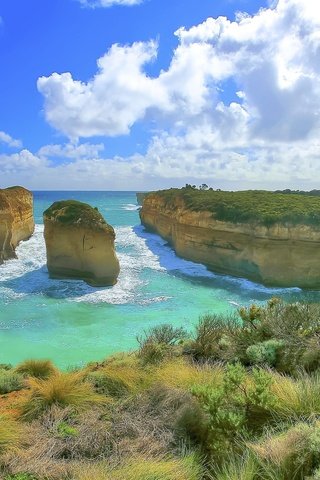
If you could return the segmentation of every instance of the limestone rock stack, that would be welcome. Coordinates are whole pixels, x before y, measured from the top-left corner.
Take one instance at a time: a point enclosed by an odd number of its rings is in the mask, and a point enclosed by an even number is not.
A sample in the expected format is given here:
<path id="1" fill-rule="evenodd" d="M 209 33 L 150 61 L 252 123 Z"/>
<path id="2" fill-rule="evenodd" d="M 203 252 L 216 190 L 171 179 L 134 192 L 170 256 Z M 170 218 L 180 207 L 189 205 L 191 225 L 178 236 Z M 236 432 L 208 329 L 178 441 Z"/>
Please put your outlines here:
<path id="1" fill-rule="evenodd" d="M 44 213 L 44 232 L 47 254 L 47 265 L 49 273 L 52 278 L 69 278 L 82 279 L 92 286 L 108 286 L 116 283 L 120 268 L 114 247 L 115 235 L 113 227 L 107 224 L 105 220 L 98 210 L 85 203 L 72 200 L 54 202 Z"/>
<path id="2" fill-rule="evenodd" d="M 33 234 L 34 230 L 33 203 L 33 194 L 28 190 L 20 186 L 17 186 L 4 189 L 0 189 L 0 265 L 5 260 L 13 258 L 16 258 L 15 248 L 16 248 L 20 241 L 28 239 Z"/>

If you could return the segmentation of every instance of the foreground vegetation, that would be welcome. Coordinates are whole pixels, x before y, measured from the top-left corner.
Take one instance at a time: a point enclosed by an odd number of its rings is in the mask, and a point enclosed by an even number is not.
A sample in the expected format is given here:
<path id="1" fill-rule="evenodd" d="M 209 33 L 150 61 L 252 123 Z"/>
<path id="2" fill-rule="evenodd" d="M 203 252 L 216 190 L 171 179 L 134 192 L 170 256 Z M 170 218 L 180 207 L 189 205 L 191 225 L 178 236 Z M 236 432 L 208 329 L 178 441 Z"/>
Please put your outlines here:
<path id="1" fill-rule="evenodd" d="M 298 195 L 296 193 L 261 191 L 255 190 L 230 192 L 226 191 L 207 189 L 197 189 L 189 185 L 180 189 L 173 188 L 156 192 L 160 196 L 165 199 L 168 206 L 176 204 L 177 199 L 183 200 L 187 208 L 196 211 L 200 211 L 204 210 L 212 212 L 217 219 L 223 221 L 251 223 L 255 223 L 270 226 L 276 223 L 303 224 L 320 227 L 320 197 L 312 194 Z"/>
<path id="2" fill-rule="evenodd" d="M 263 306 L 252 305 L 227 318 L 209 314 L 200 318 L 194 334 L 165 324 L 155 327 L 138 338 L 139 347 L 136 352 L 121 354 L 71 372 L 60 372 L 47 360 L 26 361 L 14 368 L 8 365 L 0 365 L 0 477 L 6 480 L 228 480 L 320 480 L 320 305 L 299 303 L 287 304 L 275 298 Z"/>

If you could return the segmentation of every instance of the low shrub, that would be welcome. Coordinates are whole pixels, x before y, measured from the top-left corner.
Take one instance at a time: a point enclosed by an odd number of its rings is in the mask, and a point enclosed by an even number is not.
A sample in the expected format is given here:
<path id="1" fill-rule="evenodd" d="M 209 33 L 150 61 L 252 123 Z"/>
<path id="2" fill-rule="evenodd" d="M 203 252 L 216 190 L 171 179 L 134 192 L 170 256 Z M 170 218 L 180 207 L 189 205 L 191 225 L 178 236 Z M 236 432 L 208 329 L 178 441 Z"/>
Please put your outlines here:
<path id="1" fill-rule="evenodd" d="M 207 448 L 212 451 L 214 457 L 217 462 L 222 461 L 225 456 L 231 453 L 240 437 L 250 432 L 255 434 L 263 429 L 271 415 L 272 410 L 276 401 L 276 397 L 271 390 L 272 378 L 268 373 L 261 369 L 254 369 L 249 377 L 244 367 L 238 364 L 227 366 L 222 386 L 218 388 L 214 388 L 206 386 L 198 386 L 193 389 L 193 393 L 200 403 L 204 411 L 208 416 L 209 429 L 210 433 Z"/>
<path id="2" fill-rule="evenodd" d="M 188 352 L 197 360 L 224 360 L 233 355 L 230 351 L 233 347 L 232 342 L 232 334 L 239 329 L 240 326 L 234 317 L 226 317 L 215 315 L 207 314 L 200 317 L 196 327 L 195 338 L 188 346 Z"/>
<path id="3" fill-rule="evenodd" d="M 185 339 L 188 335 L 185 329 L 181 327 L 175 327 L 170 324 L 163 324 L 151 328 L 148 330 L 144 331 L 143 335 L 136 337 L 141 349 L 144 344 L 149 343 L 163 344 L 166 345 L 171 346 L 175 345 Z"/>
<path id="4" fill-rule="evenodd" d="M 283 342 L 275 339 L 272 339 L 252 345 L 250 345 L 246 350 L 246 354 L 248 361 L 251 365 L 263 365 L 271 367 L 276 365 L 279 355 L 283 347 Z"/>
<path id="5" fill-rule="evenodd" d="M 138 355 L 143 364 L 155 364 L 160 362 L 164 359 L 181 352 L 173 348 L 182 343 L 187 337 L 187 332 L 182 327 L 176 328 L 169 324 L 163 324 L 144 331 L 143 335 L 136 337 L 139 344 L 139 348 Z"/>
<path id="6" fill-rule="evenodd" d="M 129 393 L 129 385 L 125 381 L 118 377 L 102 370 L 89 373 L 86 378 L 92 384 L 94 388 L 97 393 L 119 398 Z"/>
<path id="7" fill-rule="evenodd" d="M 51 376 L 47 379 L 43 379 L 29 378 L 29 384 L 30 390 L 21 407 L 21 414 L 24 419 L 31 419 L 37 417 L 53 405 L 57 405 L 61 407 L 71 406 L 78 410 L 82 410 L 98 404 L 102 404 L 102 397 L 94 392 L 91 384 L 84 382 L 82 376 L 76 373 L 71 374 L 65 373 L 60 373 Z"/>
<path id="8" fill-rule="evenodd" d="M 143 365 L 150 364 L 158 364 L 166 358 L 170 357 L 171 351 L 169 346 L 165 344 L 161 344 L 150 341 L 151 342 L 146 342 L 141 345 L 139 351 L 138 355 Z"/>
<path id="9" fill-rule="evenodd" d="M 36 360 L 28 359 L 19 364 L 15 369 L 18 373 L 23 375 L 27 377 L 31 377 L 43 379 L 47 379 L 58 371 L 50 360 Z"/>
<path id="10" fill-rule="evenodd" d="M 0 394 L 4 394 L 9 393 L 13 391 L 17 391 L 22 389 L 24 385 L 24 380 L 23 376 L 18 373 L 17 373 L 12 370 L 7 370 L 1 369 L 0 372 Z"/>

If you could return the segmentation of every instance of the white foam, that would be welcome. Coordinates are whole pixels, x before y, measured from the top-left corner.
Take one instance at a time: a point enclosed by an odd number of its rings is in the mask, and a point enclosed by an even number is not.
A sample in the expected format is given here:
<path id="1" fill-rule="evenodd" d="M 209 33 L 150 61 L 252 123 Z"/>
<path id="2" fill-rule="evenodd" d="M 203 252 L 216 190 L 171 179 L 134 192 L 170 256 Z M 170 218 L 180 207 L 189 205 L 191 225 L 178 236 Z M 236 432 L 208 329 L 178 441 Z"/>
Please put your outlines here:
<path id="1" fill-rule="evenodd" d="M 167 301 L 169 297 L 149 297 L 142 287 L 148 283 L 147 275 L 141 275 L 149 269 L 154 272 L 167 272 L 195 279 L 205 278 L 212 281 L 212 288 L 223 288 L 228 285 L 233 284 L 242 289 L 274 294 L 294 289 L 274 289 L 265 287 L 241 278 L 237 278 L 215 274 L 207 270 L 205 266 L 179 258 L 175 253 L 160 236 L 145 232 L 142 226 L 133 227 L 127 226 L 115 228 L 117 253 L 120 263 L 120 273 L 117 284 L 112 287 L 98 289 L 88 286 L 84 281 L 50 279 L 46 267 L 46 254 L 43 233 L 44 225 L 36 225 L 34 235 L 27 241 L 20 244 L 17 249 L 18 258 L 7 261 L 0 267 L 0 296 L 8 301 L 32 294 L 78 302 L 121 304 L 133 303 L 144 305 L 155 302 Z"/>
<path id="2" fill-rule="evenodd" d="M 123 210 L 132 211 L 140 210 L 138 209 L 141 207 L 135 204 L 127 204 L 122 207 Z"/>
<path id="3" fill-rule="evenodd" d="M 20 277 L 27 273 L 38 269 L 42 267 L 46 264 L 46 253 L 43 235 L 44 226 L 37 224 L 35 227 L 35 231 L 33 235 L 29 240 L 20 243 L 16 250 L 18 259 L 12 259 L 4 262 L 0 267 L 0 282 Z"/>

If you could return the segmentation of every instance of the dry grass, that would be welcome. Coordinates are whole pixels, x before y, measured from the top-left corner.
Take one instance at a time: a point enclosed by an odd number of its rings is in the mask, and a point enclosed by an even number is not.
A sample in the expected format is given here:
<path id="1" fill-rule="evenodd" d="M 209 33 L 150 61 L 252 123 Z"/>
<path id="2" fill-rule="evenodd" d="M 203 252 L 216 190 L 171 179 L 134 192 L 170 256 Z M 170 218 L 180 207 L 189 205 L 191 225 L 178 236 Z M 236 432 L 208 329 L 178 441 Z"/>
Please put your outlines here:
<path id="1" fill-rule="evenodd" d="M 41 379 L 29 378 L 29 384 L 30 390 L 21 406 L 21 418 L 28 419 L 36 418 L 53 405 L 57 405 L 63 407 L 72 406 L 78 411 L 84 410 L 95 405 L 100 404 L 104 401 L 102 397 L 94 392 L 91 385 L 83 381 L 83 375 L 76 373 L 58 373 L 46 379 Z"/>
<path id="2" fill-rule="evenodd" d="M 283 419 L 294 417 L 307 417 L 320 414 L 320 376 L 303 376 L 298 379 L 293 379 L 273 372 L 272 376 L 273 382 L 271 388 L 277 399 L 275 410 L 276 415 L 285 418 Z"/>
<path id="3" fill-rule="evenodd" d="M 255 480 L 258 478 L 261 480 L 261 476 L 257 477 L 258 470 L 259 468 L 255 460 L 252 455 L 245 454 L 244 456 L 231 455 L 227 463 L 220 468 L 215 471 L 214 480 Z"/>
<path id="4" fill-rule="evenodd" d="M 213 387 L 221 385 L 223 378 L 223 370 L 222 366 L 216 365 L 198 365 L 189 361 L 188 359 L 178 358 L 173 361 L 169 361 L 159 366 L 155 371 L 153 376 L 154 380 L 169 388 L 179 388 L 189 390 L 196 385 L 209 385 Z"/>
<path id="5" fill-rule="evenodd" d="M 298 423 L 284 432 L 276 434 L 269 433 L 265 439 L 259 442 L 248 444 L 249 448 L 254 452 L 265 475 L 263 478 L 269 478 L 290 479 L 292 480 L 306 478 L 311 474 L 315 466 L 319 461 L 319 449 L 320 445 L 319 424 L 309 425 L 305 423 Z M 266 475 L 269 471 L 269 477 Z"/>
<path id="6" fill-rule="evenodd" d="M 15 420 L 7 416 L 1 415 L 0 418 L 0 451 L 1 453 L 5 451 L 14 449 L 18 448 L 21 442 L 22 428 Z"/>
<path id="7" fill-rule="evenodd" d="M 27 377 L 33 377 L 42 379 L 46 379 L 53 375 L 57 373 L 57 369 L 50 360 L 38 360 L 28 359 L 18 365 L 15 369 L 15 371 Z"/>
<path id="8" fill-rule="evenodd" d="M 80 464 L 74 467 L 74 480 L 199 480 L 201 477 L 201 468 L 193 455 L 182 459 L 169 459 L 145 458 L 139 457 L 128 461 L 123 465 L 113 468 L 105 464 L 94 465 L 86 464 Z"/>

